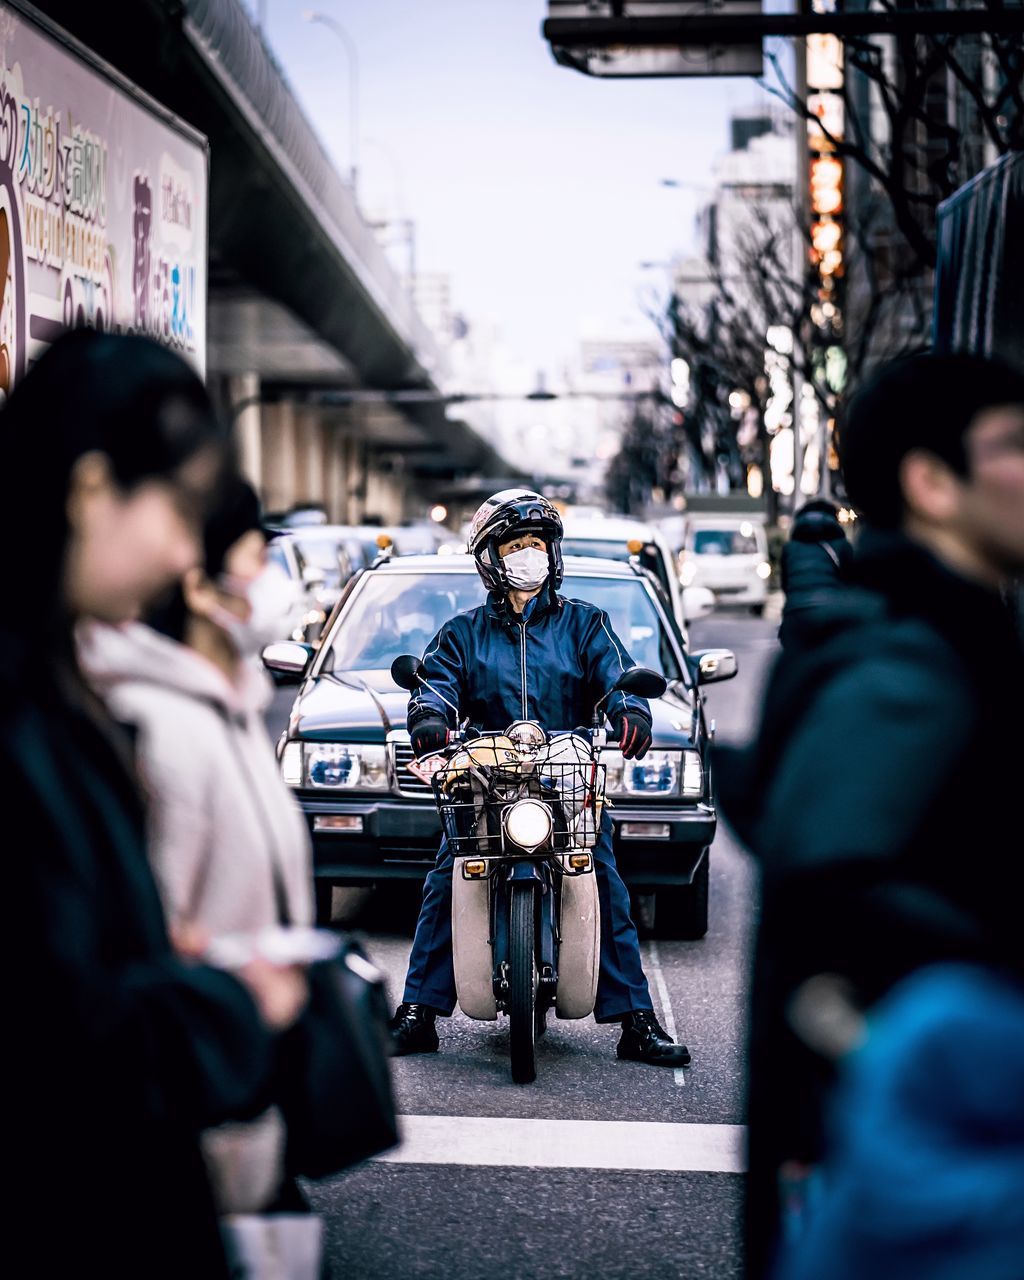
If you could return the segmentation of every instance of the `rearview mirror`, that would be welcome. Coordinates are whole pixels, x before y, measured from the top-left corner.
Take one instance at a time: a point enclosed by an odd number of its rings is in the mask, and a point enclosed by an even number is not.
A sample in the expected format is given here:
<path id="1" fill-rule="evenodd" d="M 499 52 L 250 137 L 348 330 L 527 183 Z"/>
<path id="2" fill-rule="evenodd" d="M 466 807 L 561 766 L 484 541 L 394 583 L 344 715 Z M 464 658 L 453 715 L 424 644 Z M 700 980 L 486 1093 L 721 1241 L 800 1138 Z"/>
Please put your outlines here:
<path id="1" fill-rule="evenodd" d="M 652 670 L 640 667 L 635 667 L 621 674 L 613 689 L 626 693 L 630 693 L 643 698 L 659 698 L 664 694 L 667 688 L 667 681 L 661 674 Z"/>
<path id="2" fill-rule="evenodd" d="M 273 674 L 276 684 L 300 683 L 314 651 L 311 646 L 296 642 L 275 642 L 262 650 L 262 660 L 265 668 Z"/>
<path id="3" fill-rule="evenodd" d="M 702 685 L 734 678 L 738 672 L 738 663 L 734 653 L 727 649 L 709 649 L 692 654 L 691 659 L 696 662 L 698 683 Z"/>
<path id="4" fill-rule="evenodd" d="M 411 692 L 415 691 L 420 685 L 423 674 L 423 665 L 420 659 L 411 655 L 400 655 L 393 662 L 391 666 L 391 677 L 398 686 Z"/>

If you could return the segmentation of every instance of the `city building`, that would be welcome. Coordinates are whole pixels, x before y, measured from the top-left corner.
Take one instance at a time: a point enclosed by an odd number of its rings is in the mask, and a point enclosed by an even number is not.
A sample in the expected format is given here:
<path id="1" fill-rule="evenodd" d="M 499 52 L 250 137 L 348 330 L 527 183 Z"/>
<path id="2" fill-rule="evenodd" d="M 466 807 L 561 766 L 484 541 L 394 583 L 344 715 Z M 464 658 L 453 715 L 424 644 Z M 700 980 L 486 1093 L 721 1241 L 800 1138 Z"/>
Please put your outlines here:
<path id="1" fill-rule="evenodd" d="M 671 396 L 683 419 L 688 447 L 688 487 L 691 491 L 744 489 L 762 493 L 766 483 L 764 453 L 768 451 L 773 488 L 784 493 L 793 492 L 794 437 L 793 329 L 806 252 L 798 221 L 797 158 L 792 120 L 764 106 L 735 113 L 730 122 L 730 147 L 716 163 L 710 197 L 697 216 L 698 253 L 677 259 L 673 266 L 671 323 L 674 328 L 671 376 Z"/>

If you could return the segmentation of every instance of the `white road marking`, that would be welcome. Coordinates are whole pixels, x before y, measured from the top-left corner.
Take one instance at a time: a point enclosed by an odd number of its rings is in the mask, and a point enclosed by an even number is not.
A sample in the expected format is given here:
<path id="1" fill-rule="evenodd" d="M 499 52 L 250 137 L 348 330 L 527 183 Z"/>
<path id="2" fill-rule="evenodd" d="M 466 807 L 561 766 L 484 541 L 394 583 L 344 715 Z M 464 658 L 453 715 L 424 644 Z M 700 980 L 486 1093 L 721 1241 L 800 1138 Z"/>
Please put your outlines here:
<path id="1" fill-rule="evenodd" d="M 673 1040 L 678 1042 L 678 1036 L 666 982 L 661 965 L 659 949 L 656 942 L 650 940 L 647 945 L 649 962 L 648 969 L 654 981 L 662 1011 L 662 1020 L 665 1030 Z M 675 1068 L 673 1072 L 675 1084 L 680 1087 L 686 1087 L 685 1068 Z"/>
<path id="2" fill-rule="evenodd" d="M 417 1115 L 400 1115 L 401 1146 L 375 1159 L 389 1163 L 542 1168 L 570 1168 L 739 1174 L 745 1172 L 745 1130 L 741 1125 L 616 1121 L 593 1121 Z"/>

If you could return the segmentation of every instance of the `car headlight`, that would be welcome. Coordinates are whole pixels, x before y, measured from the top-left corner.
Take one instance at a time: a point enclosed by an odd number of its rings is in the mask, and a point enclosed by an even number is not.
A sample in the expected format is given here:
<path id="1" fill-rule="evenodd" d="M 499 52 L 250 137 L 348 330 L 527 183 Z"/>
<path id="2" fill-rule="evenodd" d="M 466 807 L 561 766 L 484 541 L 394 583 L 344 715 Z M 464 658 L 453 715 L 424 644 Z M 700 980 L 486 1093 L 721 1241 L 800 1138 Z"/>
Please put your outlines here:
<path id="1" fill-rule="evenodd" d="M 601 761 L 607 766 L 606 790 L 609 795 L 645 796 L 658 797 L 681 796 L 691 799 L 701 798 L 704 788 L 703 769 L 700 754 L 693 750 L 679 751 L 651 750 L 641 760 L 624 760 L 620 752 L 602 752 Z"/>
<path id="2" fill-rule="evenodd" d="M 328 790 L 388 790 L 390 786 L 385 746 L 350 743 L 326 743 L 288 742 L 281 756 L 281 769 L 284 780 L 289 786 Z"/>
<path id="3" fill-rule="evenodd" d="M 772 571 L 770 563 L 766 562 L 760 562 L 756 567 L 756 572 L 759 577 L 764 580 L 768 580 L 771 576 Z"/>
<path id="4" fill-rule="evenodd" d="M 301 787 L 303 782 L 303 771 L 302 742 L 292 740 L 286 743 L 280 758 L 280 768 L 283 779 L 288 786 L 295 787 Z"/>
<path id="5" fill-rule="evenodd" d="M 684 560 L 680 566 L 679 575 L 681 583 L 684 587 L 692 585 L 697 573 L 697 565 L 691 560 Z"/>

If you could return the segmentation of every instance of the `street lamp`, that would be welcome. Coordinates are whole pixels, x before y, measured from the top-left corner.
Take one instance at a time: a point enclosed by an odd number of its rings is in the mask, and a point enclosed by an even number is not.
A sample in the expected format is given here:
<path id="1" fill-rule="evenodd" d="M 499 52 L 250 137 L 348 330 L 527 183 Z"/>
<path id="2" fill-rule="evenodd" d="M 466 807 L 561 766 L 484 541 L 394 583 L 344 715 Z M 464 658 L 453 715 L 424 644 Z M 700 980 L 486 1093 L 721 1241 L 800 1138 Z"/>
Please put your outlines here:
<path id="1" fill-rule="evenodd" d="M 354 198 L 357 198 L 358 158 L 358 58 L 356 46 L 346 30 L 333 16 L 317 11 L 305 10 L 303 14 L 304 20 L 310 23 L 318 23 L 327 27 L 337 36 L 344 46 L 349 60 L 349 88 L 350 92 L 349 131 L 350 184 Z"/>

